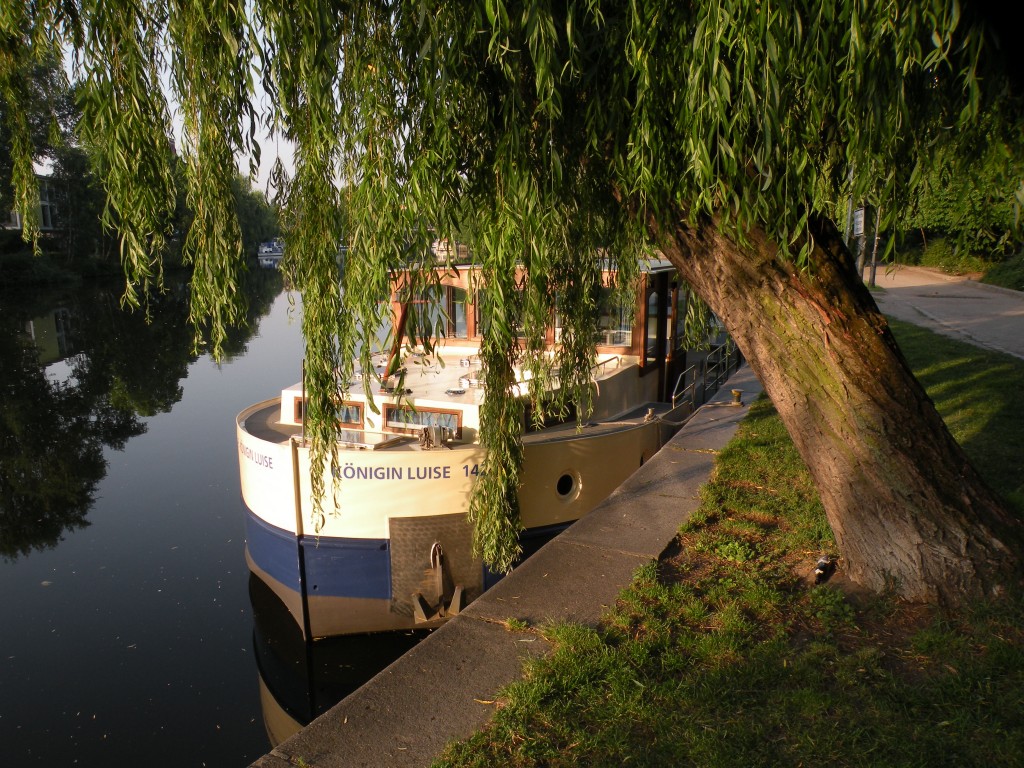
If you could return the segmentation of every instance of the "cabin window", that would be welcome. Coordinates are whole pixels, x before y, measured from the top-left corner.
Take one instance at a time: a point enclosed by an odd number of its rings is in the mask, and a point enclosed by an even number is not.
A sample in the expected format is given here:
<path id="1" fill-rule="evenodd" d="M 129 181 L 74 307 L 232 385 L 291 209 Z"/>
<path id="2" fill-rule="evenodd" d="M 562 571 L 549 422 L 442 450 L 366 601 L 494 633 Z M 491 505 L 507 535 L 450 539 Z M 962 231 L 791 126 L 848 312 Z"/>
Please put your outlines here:
<path id="1" fill-rule="evenodd" d="M 363 404 L 355 402 L 344 402 L 339 408 L 337 412 L 338 422 L 343 425 L 363 428 Z"/>
<path id="2" fill-rule="evenodd" d="M 648 294 L 646 306 L 646 334 L 645 345 L 646 355 L 645 362 L 649 365 L 656 365 L 661 353 L 659 333 L 660 297 L 657 292 L 653 291 Z"/>
<path id="3" fill-rule="evenodd" d="M 341 404 L 337 411 L 337 418 L 340 425 L 363 429 L 363 404 L 358 402 L 352 402 L 346 401 Z M 305 398 L 296 398 L 294 402 L 294 421 L 297 423 L 303 423 L 305 415 L 306 403 Z"/>
<path id="4" fill-rule="evenodd" d="M 679 344 L 685 339 L 686 321 L 687 313 L 689 302 L 689 292 L 687 288 L 684 284 L 679 284 L 676 290 L 676 307 L 675 338 Z"/>
<path id="5" fill-rule="evenodd" d="M 662 369 L 667 355 L 666 345 L 671 331 L 670 322 L 670 297 L 668 277 L 665 273 L 647 275 L 648 286 L 645 292 L 644 309 L 644 351 L 643 364 L 645 369 L 644 373 Z"/>
<path id="6" fill-rule="evenodd" d="M 469 337 L 467 317 L 467 305 L 469 301 L 469 294 L 465 289 L 453 287 L 449 288 L 448 299 L 448 335 L 453 338 L 465 339 Z"/>
<path id="7" fill-rule="evenodd" d="M 422 289 L 416 298 L 408 303 L 405 329 L 405 337 L 413 343 L 417 344 L 445 336 L 446 330 L 447 297 L 445 287 L 438 285 L 431 285 Z"/>
<path id="8" fill-rule="evenodd" d="M 598 300 L 598 328 L 596 341 L 599 345 L 628 347 L 631 343 L 633 314 L 632 306 L 620 296 L 617 296 L 614 290 L 610 288 L 601 288 Z"/>
<path id="9" fill-rule="evenodd" d="M 384 404 L 383 409 L 385 430 L 408 434 L 418 434 L 423 427 L 436 426 L 449 430 L 455 439 L 462 439 L 462 416 L 461 411 L 455 411 L 421 408 L 417 409 L 407 406 Z"/>
<path id="10" fill-rule="evenodd" d="M 511 324 L 513 331 L 517 338 L 525 338 L 526 333 L 523 324 L 525 297 L 525 292 L 518 288 L 511 295 L 511 301 L 509 306 L 505 308 L 504 320 Z M 476 327 L 477 335 L 481 337 L 487 335 L 491 324 L 494 319 L 491 309 L 485 306 L 485 302 L 479 300 L 480 296 L 478 295 L 478 300 L 475 304 L 476 310 Z"/>
<path id="11" fill-rule="evenodd" d="M 414 338 L 419 344 L 428 339 L 446 338 L 469 339 L 468 311 L 480 305 L 473 302 L 467 289 L 453 286 L 433 285 L 424 288 L 408 306 L 405 333 L 407 339 Z M 480 326 L 479 313 L 475 318 L 478 330 Z"/>

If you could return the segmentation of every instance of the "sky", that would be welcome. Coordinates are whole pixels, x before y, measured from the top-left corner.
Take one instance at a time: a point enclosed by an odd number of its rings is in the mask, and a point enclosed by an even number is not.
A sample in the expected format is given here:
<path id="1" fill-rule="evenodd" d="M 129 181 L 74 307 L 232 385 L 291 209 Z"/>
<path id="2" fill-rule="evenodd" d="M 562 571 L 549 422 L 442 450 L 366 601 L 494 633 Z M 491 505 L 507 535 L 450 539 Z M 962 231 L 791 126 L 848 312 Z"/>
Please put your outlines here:
<path id="1" fill-rule="evenodd" d="M 256 140 L 261 150 L 261 159 L 257 177 L 253 182 L 254 187 L 266 192 L 270 172 L 279 156 L 286 170 L 291 175 L 294 169 L 293 158 L 293 145 L 286 140 L 279 138 L 271 138 L 265 128 L 259 127 L 257 131 Z M 162 89 L 167 98 L 171 116 L 171 130 L 176 147 L 184 147 L 183 134 L 183 119 L 173 93 L 170 80 L 171 74 L 169 68 L 165 67 L 161 74 Z M 269 98 L 263 89 L 258 73 L 254 72 L 254 91 L 252 102 L 262 125 L 272 109 Z M 69 78 L 73 81 L 81 76 L 80 70 L 76 69 L 73 50 L 65 49 L 64 66 Z M 239 154 L 236 158 L 236 164 L 240 173 L 247 176 L 250 170 L 250 157 L 245 154 Z M 49 166 L 37 164 L 36 171 L 43 175 L 48 175 L 50 170 Z"/>

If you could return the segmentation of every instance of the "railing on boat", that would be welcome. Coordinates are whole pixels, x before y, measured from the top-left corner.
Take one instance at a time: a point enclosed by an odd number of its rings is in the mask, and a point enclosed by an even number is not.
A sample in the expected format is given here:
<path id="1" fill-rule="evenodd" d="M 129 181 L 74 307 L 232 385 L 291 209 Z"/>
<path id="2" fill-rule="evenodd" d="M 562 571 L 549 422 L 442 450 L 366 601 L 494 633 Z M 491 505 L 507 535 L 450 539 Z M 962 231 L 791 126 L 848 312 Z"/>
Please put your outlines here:
<path id="1" fill-rule="evenodd" d="M 613 362 L 616 363 L 616 367 L 621 364 L 621 357 L 617 354 L 595 364 L 592 368 L 592 372 L 597 373 L 600 369 L 600 372 L 605 373 L 608 365 Z"/>
<path id="2" fill-rule="evenodd" d="M 607 372 L 607 367 L 614 362 L 617 368 L 622 363 L 621 356 L 614 355 L 595 364 L 591 369 L 592 376 L 596 379 L 598 374 L 602 374 Z M 554 382 L 560 381 L 561 377 L 559 371 L 553 371 L 550 379 Z M 527 383 L 528 379 L 517 377 L 515 384 L 522 384 Z"/>
<path id="3" fill-rule="evenodd" d="M 678 378 L 671 397 L 672 408 L 675 408 L 681 400 L 687 399 L 691 402 L 691 406 L 695 407 L 697 378 L 696 372 L 697 366 L 693 365 L 685 369 Z M 684 386 L 684 382 L 691 373 L 693 374 L 691 378 L 690 384 Z M 683 397 L 688 392 L 690 393 L 688 398 Z"/>
<path id="4" fill-rule="evenodd" d="M 705 391 L 716 391 L 726 380 L 732 371 L 739 367 L 742 361 L 742 355 L 730 338 L 724 343 L 712 349 L 705 361 L 704 382 Z"/>
<path id="5" fill-rule="evenodd" d="M 671 396 L 672 407 L 688 399 L 694 409 L 698 404 L 698 381 L 701 385 L 699 398 L 702 404 L 707 401 L 739 366 L 743 360 L 743 355 L 731 340 L 711 348 L 703 362 L 691 366 L 684 370 L 678 378 Z"/>

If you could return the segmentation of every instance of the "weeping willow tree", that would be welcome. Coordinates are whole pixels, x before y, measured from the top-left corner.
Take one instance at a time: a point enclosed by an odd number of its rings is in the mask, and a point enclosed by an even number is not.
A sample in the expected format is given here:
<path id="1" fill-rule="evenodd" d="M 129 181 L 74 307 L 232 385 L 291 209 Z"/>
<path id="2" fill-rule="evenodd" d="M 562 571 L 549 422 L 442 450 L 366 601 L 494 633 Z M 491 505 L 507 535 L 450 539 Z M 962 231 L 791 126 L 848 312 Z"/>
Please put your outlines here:
<path id="1" fill-rule="evenodd" d="M 987 28 L 953 2 L 753 2 L 477 1 L 243 0 L 13 0 L 0 13 L 0 85 L 14 107 L 4 118 L 18 138 L 17 68 L 61 46 L 72 48 L 84 86 L 88 131 L 109 196 L 108 217 L 121 234 L 129 293 L 159 278 L 159 257 L 173 194 L 169 110 L 161 84 L 164 72 L 183 120 L 190 200 L 198 214 L 186 245 L 195 266 L 193 312 L 220 328 L 238 317 L 239 239 L 226 194 L 236 152 L 255 152 L 256 82 L 267 93 L 265 127 L 294 144 L 294 174 L 282 186 L 289 270 L 303 298 L 309 402 L 308 421 L 316 462 L 331 462 L 336 408 L 353 366 L 367 364 L 398 275 L 405 291 L 423 291 L 436 279 L 432 242 L 464 241 L 481 267 L 480 295 L 489 319 L 481 349 L 488 395 L 481 423 L 488 459 L 471 504 L 479 551 L 497 569 L 513 562 L 519 525 L 515 506 L 524 402 L 511 397 L 514 364 L 533 371 L 531 398 L 539 402 L 550 376 L 559 375 L 567 398 L 586 396 L 595 318 L 596 253 L 615 261 L 626 284 L 635 277 L 638 258 L 657 248 L 725 324 L 761 379 L 813 473 L 851 578 L 873 589 L 893 588 L 908 598 L 955 603 L 1017 585 L 1021 574 L 1021 528 L 968 463 L 904 361 L 827 213 L 850 194 L 894 212 L 926 171 L 935 147 L 973 127 L 1004 81 Z M 543 333 L 556 304 L 565 328 L 555 357 L 544 356 Z M 348 245 L 344 270 L 338 270 L 338 245 Z"/>

